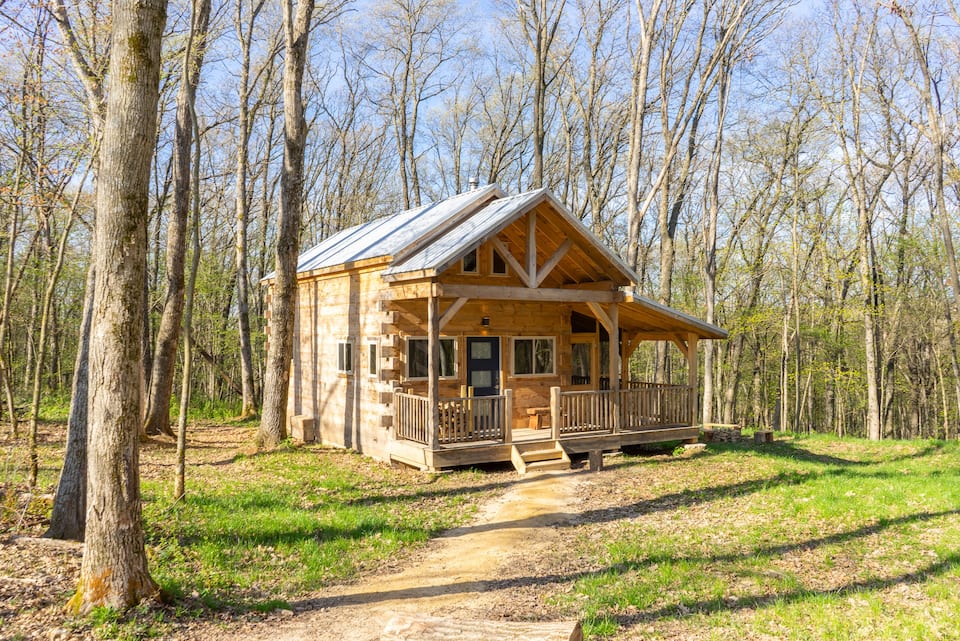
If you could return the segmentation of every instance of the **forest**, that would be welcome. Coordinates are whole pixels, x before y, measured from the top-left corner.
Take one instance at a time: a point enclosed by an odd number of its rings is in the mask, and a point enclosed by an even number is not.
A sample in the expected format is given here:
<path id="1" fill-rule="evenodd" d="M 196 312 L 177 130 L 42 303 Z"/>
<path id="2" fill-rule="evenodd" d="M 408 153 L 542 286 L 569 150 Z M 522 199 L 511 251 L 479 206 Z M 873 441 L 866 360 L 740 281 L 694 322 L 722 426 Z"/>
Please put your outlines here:
<path id="1" fill-rule="evenodd" d="M 960 94 L 960 5 L 953 0 L 524 0 L 475 3 L 451 0 L 330 0 L 313 10 L 303 84 L 306 136 L 300 246 L 304 250 L 345 227 L 465 191 L 473 178 L 513 193 L 546 186 L 640 275 L 645 295 L 730 330 L 730 339 L 703 346 L 702 421 L 883 439 L 960 437 L 960 288 L 952 234 L 960 221 L 957 119 Z M 259 411 L 265 375 L 263 277 L 274 270 L 283 156 L 283 33 L 280 4 L 263 0 L 170 0 L 162 45 L 157 142 L 151 169 L 143 328 L 141 380 L 147 403 L 146 432 L 170 431 L 170 414 L 188 389 L 192 411 L 209 416 L 251 416 Z M 79 362 L 90 275 L 92 231 L 111 33 L 110 3 L 105 0 L 0 0 L 0 261 L 0 370 L 2 415 L 15 436 L 42 415 L 69 406 Z M 642 375 L 668 381 L 682 360 L 662 347 L 642 354 L 631 366 Z M 186 343 L 193 355 L 193 373 L 179 386 Z"/>

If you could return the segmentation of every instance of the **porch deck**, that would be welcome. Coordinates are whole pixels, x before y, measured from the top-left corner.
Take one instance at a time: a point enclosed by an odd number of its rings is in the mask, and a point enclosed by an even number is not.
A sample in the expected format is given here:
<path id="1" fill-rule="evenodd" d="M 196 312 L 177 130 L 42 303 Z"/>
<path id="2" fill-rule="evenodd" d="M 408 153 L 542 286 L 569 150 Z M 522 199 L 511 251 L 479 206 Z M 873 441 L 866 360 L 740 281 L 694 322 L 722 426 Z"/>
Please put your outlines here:
<path id="1" fill-rule="evenodd" d="M 699 427 L 693 424 L 695 396 L 692 388 L 678 385 L 661 385 L 633 383 L 627 389 L 595 391 L 563 391 L 557 387 L 551 389 L 550 427 L 543 429 L 512 429 L 513 401 L 511 389 L 501 396 L 441 399 L 433 412 L 426 397 L 397 392 L 394 399 L 394 432 L 388 449 L 391 460 L 428 470 L 486 463 L 517 461 L 518 450 L 543 449 L 562 450 L 567 455 L 597 451 L 616 451 L 625 446 L 678 440 L 693 441 L 699 437 Z"/>

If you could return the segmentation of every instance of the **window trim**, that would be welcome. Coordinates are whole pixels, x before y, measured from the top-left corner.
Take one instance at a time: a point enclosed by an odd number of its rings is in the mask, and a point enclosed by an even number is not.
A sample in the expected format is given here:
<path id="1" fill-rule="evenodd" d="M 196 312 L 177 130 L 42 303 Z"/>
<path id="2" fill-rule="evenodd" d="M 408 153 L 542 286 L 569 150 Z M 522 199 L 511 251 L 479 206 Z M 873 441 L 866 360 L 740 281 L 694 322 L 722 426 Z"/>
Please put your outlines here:
<path id="1" fill-rule="evenodd" d="M 342 339 L 337 341 L 337 370 L 338 374 L 351 375 L 354 373 L 354 341 L 350 339 Z M 346 358 L 345 353 L 348 353 L 349 363 L 349 368 L 344 368 Z M 348 348 L 345 352 L 344 347 Z"/>
<path id="2" fill-rule="evenodd" d="M 556 376 L 557 366 L 557 343 L 556 336 L 513 336 L 511 340 L 510 358 L 511 376 L 521 378 L 532 377 L 545 377 Z M 533 343 L 538 340 L 545 340 L 550 342 L 551 346 L 551 372 L 545 372 L 517 373 L 516 368 L 516 341 L 529 341 Z M 532 365 L 532 369 L 536 369 L 535 359 Z M 531 352 L 532 356 L 535 353 Z"/>
<path id="3" fill-rule="evenodd" d="M 424 381 L 429 379 L 429 370 L 427 376 L 410 376 L 410 370 L 411 360 L 410 355 L 411 341 L 423 341 L 429 343 L 429 337 L 425 336 L 407 336 L 405 339 L 405 355 L 406 359 L 405 368 L 405 380 L 412 381 Z M 438 376 L 438 380 L 457 380 L 459 375 L 459 341 L 457 336 L 440 336 L 439 341 L 449 341 L 453 343 L 453 373 L 445 376 L 442 375 Z"/>

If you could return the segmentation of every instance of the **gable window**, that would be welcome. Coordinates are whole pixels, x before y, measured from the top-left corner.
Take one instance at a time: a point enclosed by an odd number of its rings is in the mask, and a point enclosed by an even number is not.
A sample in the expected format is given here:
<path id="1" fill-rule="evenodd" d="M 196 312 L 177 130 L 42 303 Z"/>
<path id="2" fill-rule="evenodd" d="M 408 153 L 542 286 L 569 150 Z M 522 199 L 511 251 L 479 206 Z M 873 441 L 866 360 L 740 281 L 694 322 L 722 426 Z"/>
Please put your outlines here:
<path id="1" fill-rule="evenodd" d="M 429 349 L 428 338 L 407 338 L 407 375 L 408 379 L 427 378 L 429 374 Z M 439 338 L 440 348 L 440 366 L 439 377 L 444 378 L 452 378 L 456 376 L 456 338 Z"/>
<path id="2" fill-rule="evenodd" d="M 374 377 L 378 375 L 378 344 L 372 341 L 367 344 L 368 352 L 368 375 Z"/>
<path id="3" fill-rule="evenodd" d="M 507 264 L 505 260 L 498 251 L 494 249 L 492 253 L 492 258 L 491 273 L 495 275 L 507 275 Z"/>
<path id="4" fill-rule="evenodd" d="M 475 274 L 479 272 L 477 250 L 473 249 L 462 258 L 462 272 L 465 273 Z"/>
<path id="5" fill-rule="evenodd" d="M 338 353 L 337 368 L 340 373 L 353 373 L 353 343 L 346 341 L 342 341 L 338 343 Z"/>
<path id="6" fill-rule="evenodd" d="M 555 341 L 554 337 L 536 337 L 532 338 L 513 338 L 513 374 L 518 375 L 549 375 L 554 374 L 554 363 Z"/>

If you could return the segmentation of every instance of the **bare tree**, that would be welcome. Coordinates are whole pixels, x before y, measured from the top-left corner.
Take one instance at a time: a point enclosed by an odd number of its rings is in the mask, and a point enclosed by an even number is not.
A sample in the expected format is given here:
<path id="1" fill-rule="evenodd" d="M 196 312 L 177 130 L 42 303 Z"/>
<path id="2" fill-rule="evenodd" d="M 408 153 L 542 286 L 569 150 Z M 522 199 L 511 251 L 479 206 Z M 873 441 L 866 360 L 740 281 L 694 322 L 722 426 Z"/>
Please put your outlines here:
<path id="1" fill-rule="evenodd" d="M 461 53 L 459 38 L 461 26 L 456 11 L 457 5 L 451 0 L 384 0 L 375 7 L 374 15 L 377 21 L 372 30 L 365 22 L 360 50 L 355 53 L 372 74 L 371 80 L 379 86 L 374 91 L 377 105 L 391 121 L 395 141 L 400 184 L 404 209 L 420 205 L 422 196 L 419 137 L 422 117 L 421 111 L 429 101 L 438 97 L 449 87 L 450 79 L 446 74 L 449 66 Z"/>
<path id="2" fill-rule="evenodd" d="M 561 64 L 551 67 L 550 63 L 555 60 L 554 43 L 563 18 L 566 0 L 518 0 L 517 4 L 518 16 L 525 40 L 532 54 L 532 66 L 533 104 L 532 124 L 533 146 L 533 169 L 529 184 L 530 188 L 539 188 L 544 186 L 544 153 L 547 130 L 546 116 L 548 91 L 559 75 Z"/>
<path id="3" fill-rule="evenodd" d="M 281 178 L 281 197 L 276 254 L 276 269 L 271 286 L 270 313 L 269 320 L 271 329 L 267 356 L 262 418 L 257 438 L 259 446 L 273 447 L 286 437 L 286 412 L 290 362 L 292 357 L 297 283 L 297 261 L 302 210 L 304 149 L 307 129 L 303 110 L 302 91 L 303 74 L 306 63 L 314 0 L 298 0 L 295 13 L 292 0 L 283 0 L 283 15 L 285 51 L 283 82 L 284 110 L 284 163 Z"/>
<path id="4" fill-rule="evenodd" d="M 78 589 L 70 602 L 71 611 L 85 613 L 100 605 L 124 609 L 156 593 L 157 587 L 148 573 L 141 516 L 138 439 L 142 416 L 140 390 L 130 382 L 139 380 L 142 354 L 139 336 L 143 326 L 141 296 L 146 268 L 146 236 L 151 158 L 156 139 L 156 119 L 159 82 L 161 38 L 166 18 L 166 0 L 114 0 L 111 9 L 112 37 L 106 113 L 100 157 L 101 180 L 97 192 L 97 219 L 93 254 L 96 267 L 90 366 L 88 512 L 84 553 Z"/>
<path id="5" fill-rule="evenodd" d="M 145 433 L 173 435 L 170 425 L 170 407 L 177 350 L 179 341 L 184 301 L 184 260 L 186 252 L 186 232 L 190 200 L 192 135 L 194 130 L 193 115 L 196 92 L 207 44 L 207 35 L 210 16 L 210 0 L 194 0 L 193 16 L 184 57 L 181 81 L 177 99 L 176 118 L 173 148 L 173 198 L 171 215 L 168 224 L 166 262 L 166 292 L 156 340 L 144 426 Z"/>

